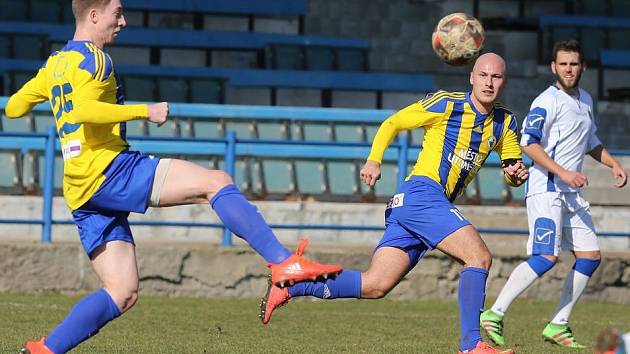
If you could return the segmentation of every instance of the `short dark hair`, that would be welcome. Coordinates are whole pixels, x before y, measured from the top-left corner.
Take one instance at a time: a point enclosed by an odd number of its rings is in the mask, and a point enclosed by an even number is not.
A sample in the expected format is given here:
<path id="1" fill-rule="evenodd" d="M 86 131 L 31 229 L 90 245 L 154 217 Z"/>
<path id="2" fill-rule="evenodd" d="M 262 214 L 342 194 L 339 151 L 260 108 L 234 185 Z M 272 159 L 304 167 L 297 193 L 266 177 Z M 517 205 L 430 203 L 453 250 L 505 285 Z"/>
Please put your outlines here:
<path id="1" fill-rule="evenodd" d="M 76 21 L 82 21 L 87 12 L 88 11 L 93 8 L 102 8 L 108 5 L 111 0 L 72 0 L 72 11 Z"/>
<path id="2" fill-rule="evenodd" d="M 581 63 L 584 61 L 584 57 L 582 51 L 580 43 L 574 39 L 569 40 L 561 41 L 555 43 L 553 49 L 553 61 L 555 62 L 557 58 L 558 51 L 570 52 L 574 52 L 579 54 L 579 59 Z"/>

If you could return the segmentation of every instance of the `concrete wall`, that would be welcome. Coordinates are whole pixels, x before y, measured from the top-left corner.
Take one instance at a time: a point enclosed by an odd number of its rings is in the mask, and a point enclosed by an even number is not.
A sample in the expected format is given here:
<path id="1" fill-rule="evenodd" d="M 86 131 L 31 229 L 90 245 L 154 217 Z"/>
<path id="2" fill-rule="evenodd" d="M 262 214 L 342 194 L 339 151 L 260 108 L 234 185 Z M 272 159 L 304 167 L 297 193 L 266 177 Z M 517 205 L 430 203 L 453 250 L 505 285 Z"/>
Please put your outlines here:
<path id="1" fill-rule="evenodd" d="M 383 226 L 384 220 L 384 208 L 383 204 L 357 203 L 332 203 L 301 201 L 293 202 L 255 202 L 269 224 L 313 224 Z M 381 237 L 381 231 L 370 232 L 323 230 L 276 230 L 277 235 L 282 242 L 295 244 L 300 237 L 308 237 L 312 243 L 327 246 L 340 244 L 373 247 Z M 460 210 L 476 227 L 485 228 L 527 229 L 527 219 L 525 207 L 503 206 L 459 206 Z M 133 229 L 135 239 L 139 241 L 174 241 L 178 243 L 193 243 L 198 242 L 216 244 L 220 242 L 222 235 L 222 229 L 174 227 L 158 227 L 136 226 Z M 131 214 L 130 220 L 190 221 L 208 223 L 216 223 L 220 222 L 208 205 L 165 208 L 150 208 L 146 215 Z M 620 232 L 630 232 L 630 207 L 592 206 L 591 210 L 596 227 L 599 231 Z M 0 213 L 4 219 L 14 215 L 26 219 L 41 218 L 42 208 L 42 197 L 0 196 Z M 41 236 L 41 226 L 0 224 L 0 241 L 38 241 Z M 497 250 L 518 254 L 524 251 L 525 236 L 509 235 L 484 235 L 488 243 Z M 52 241 L 78 242 L 78 235 L 75 225 L 54 225 Z M 630 251 L 630 238 L 601 238 L 600 242 L 603 250 L 623 250 Z M 71 216 L 62 198 L 58 197 L 54 199 L 53 214 L 55 220 L 70 220 Z M 593 191 L 596 195 L 598 190 L 614 190 L 610 185 Z"/>
<path id="2" fill-rule="evenodd" d="M 245 247 L 226 249 L 214 245 L 198 244 L 139 242 L 137 253 L 140 275 L 140 295 L 158 295 L 204 297 L 228 296 L 245 297 L 261 297 L 264 293 L 268 271 L 261 258 Z M 35 292 L 56 291 L 66 293 L 88 292 L 100 288 L 98 280 L 90 267 L 87 257 L 76 243 L 57 243 L 52 245 L 30 244 L 22 242 L 0 242 L 0 292 Z M 456 298 L 460 265 L 436 251 L 426 256 L 405 278 L 388 297 L 397 299 L 419 299 Z M 585 292 L 584 299 L 591 300 L 630 304 L 630 254 L 608 254 Z M 321 262 L 340 264 L 349 269 L 365 270 L 369 264 L 371 249 L 364 247 L 320 247 L 310 247 L 307 255 Z M 566 274 L 574 261 L 564 256 L 558 265 L 523 295 L 528 298 L 557 300 Z M 517 264 L 523 261 L 525 257 L 496 252 L 489 278 L 487 293 L 491 298 L 496 296 Z"/>

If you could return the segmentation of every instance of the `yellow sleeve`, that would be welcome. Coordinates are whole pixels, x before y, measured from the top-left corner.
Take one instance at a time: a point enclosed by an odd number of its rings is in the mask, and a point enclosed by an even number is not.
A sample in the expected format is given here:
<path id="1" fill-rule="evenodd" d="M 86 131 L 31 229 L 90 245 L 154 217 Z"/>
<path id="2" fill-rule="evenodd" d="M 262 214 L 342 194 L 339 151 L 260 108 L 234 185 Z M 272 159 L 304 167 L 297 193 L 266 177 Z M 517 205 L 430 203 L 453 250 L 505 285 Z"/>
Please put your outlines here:
<path id="1" fill-rule="evenodd" d="M 126 105 L 106 103 L 95 100 L 84 100 L 83 99 L 73 100 L 74 107 L 70 115 L 75 123 L 107 124 L 124 122 L 139 119 L 144 119 L 148 118 L 148 105 L 144 104 Z"/>
<path id="2" fill-rule="evenodd" d="M 404 130 L 409 130 L 432 124 L 439 118 L 443 116 L 443 112 L 430 112 L 425 109 L 421 102 L 416 102 L 402 109 L 385 120 L 380 126 L 374 138 L 368 160 L 381 163 L 384 152 L 399 131 Z"/>
<path id="3" fill-rule="evenodd" d="M 522 155 L 520 147 L 518 143 L 517 127 L 516 120 L 512 114 L 509 118 L 510 122 L 506 122 L 503 133 L 502 137 L 497 145 L 495 149 L 499 155 L 501 160 L 512 159 L 522 159 Z"/>
<path id="4" fill-rule="evenodd" d="M 18 92 L 11 96 L 5 108 L 5 113 L 7 117 L 13 119 L 21 117 L 27 114 L 38 104 L 48 100 L 48 97 L 44 69 L 40 69 L 37 75 L 26 83 Z"/>

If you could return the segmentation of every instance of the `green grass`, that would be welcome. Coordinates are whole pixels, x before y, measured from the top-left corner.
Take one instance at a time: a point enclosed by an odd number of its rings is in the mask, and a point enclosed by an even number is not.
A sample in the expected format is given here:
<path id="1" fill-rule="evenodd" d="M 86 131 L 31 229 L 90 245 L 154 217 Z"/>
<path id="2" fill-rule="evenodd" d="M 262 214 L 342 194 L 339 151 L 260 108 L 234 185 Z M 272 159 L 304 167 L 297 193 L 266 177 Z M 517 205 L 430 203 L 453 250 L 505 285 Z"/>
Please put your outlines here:
<path id="1" fill-rule="evenodd" d="M 352 301 L 294 301 L 276 312 L 271 323 L 264 327 L 257 319 L 257 301 L 237 299 L 202 299 L 141 297 L 139 303 L 127 314 L 106 326 L 100 334 L 79 346 L 73 353 L 456 353 L 458 340 L 458 314 L 456 301 Z M 46 334 L 60 321 L 79 298 L 55 294 L 32 295 L 0 294 L 0 353 L 16 353 L 24 340 Z M 554 308 L 553 303 L 518 301 L 510 310 L 505 322 L 508 342 L 518 353 L 564 353 L 568 352 L 542 342 L 540 332 Z M 630 320 L 627 306 L 610 304 L 580 303 L 571 319 L 576 338 L 591 346 L 598 331 L 611 326 L 630 331 Z M 571 353 L 593 353 L 589 350 L 572 350 Z"/>

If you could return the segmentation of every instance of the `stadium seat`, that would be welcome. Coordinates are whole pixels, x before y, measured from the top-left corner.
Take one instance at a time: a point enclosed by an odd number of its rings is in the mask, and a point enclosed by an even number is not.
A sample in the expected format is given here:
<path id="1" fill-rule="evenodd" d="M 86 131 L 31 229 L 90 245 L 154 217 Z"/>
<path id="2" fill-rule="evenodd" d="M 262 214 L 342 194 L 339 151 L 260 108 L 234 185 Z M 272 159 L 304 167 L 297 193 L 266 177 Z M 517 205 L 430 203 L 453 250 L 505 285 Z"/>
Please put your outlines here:
<path id="1" fill-rule="evenodd" d="M 288 195 L 294 191 L 295 185 L 292 174 L 292 164 L 288 161 L 275 160 L 269 159 L 264 159 L 262 163 L 264 182 L 264 189 L 267 193 L 271 194 Z"/>
<path id="2" fill-rule="evenodd" d="M 333 128 L 331 125 L 319 123 L 301 123 L 301 127 L 303 134 L 303 139 L 307 141 L 332 141 Z"/>
<path id="3" fill-rule="evenodd" d="M 9 119 L 4 115 L 2 115 L 1 122 L 2 131 L 7 132 L 17 132 L 21 133 L 28 132 L 33 132 L 32 125 L 32 118 L 28 117 L 29 116 L 17 119 Z"/>
<path id="4" fill-rule="evenodd" d="M 148 123 L 142 120 L 136 120 L 132 121 L 126 122 L 126 132 L 127 136 L 144 136 L 148 134 Z"/>
<path id="5" fill-rule="evenodd" d="M 359 125 L 355 124 L 351 125 L 345 124 L 334 124 L 333 129 L 334 127 L 335 140 L 339 142 L 364 142 L 362 138 L 362 131 Z"/>
<path id="6" fill-rule="evenodd" d="M 322 194 L 324 182 L 323 169 L 323 165 L 321 161 L 296 161 L 295 165 L 297 181 L 297 190 L 302 194 L 306 194 L 316 196 Z"/>
<path id="7" fill-rule="evenodd" d="M 33 113 L 33 130 L 40 133 L 46 133 L 48 126 L 55 126 L 55 121 L 53 116 L 51 112 L 41 113 Z"/>
<path id="8" fill-rule="evenodd" d="M 305 68 L 305 59 L 303 49 L 297 46 L 273 45 L 268 48 L 267 52 L 268 60 L 271 64 L 270 68 L 286 70 L 301 70 Z"/>
<path id="9" fill-rule="evenodd" d="M 189 102 L 196 103 L 224 103 L 224 85 L 222 81 L 218 80 L 191 79 L 189 82 L 190 88 L 190 98 Z"/>
<path id="10" fill-rule="evenodd" d="M 374 189 L 376 196 L 382 198 L 386 199 L 390 197 L 395 194 L 397 188 L 398 182 L 398 169 L 395 164 L 386 162 L 381 165 L 381 178 L 376 184 Z M 365 192 L 369 187 L 362 182 L 362 186 Z M 361 168 L 362 164 L 358 167 Z"/>
<path id="11" fill-rule="evenodd" d="M 155 101 L 156 93 L 156 84 L 154 78 L 131 76 L 127 76 L 127 74 L 124 78 L 125 96 L 126 100 L 141 101 Z"/>
<path id="12" fill-rule="evenodd" d="M 362 50 L 347 48 L 339 48 L 336 50 L 337 60 L 337 70 L 342 71 L 366 71 L 367 67 L 366 56 Z"/>
<path id="13" fill-rule="evenodd" d="M 162 100 L 170 102 L 189 102 L 188 97 L 188 85 L 185 79 L 169 78 L 159 78 L 157 81 L 158 93 L 158 97 Z"/>
<path id="14" fill-rule="evenodd" d="M 331 48 L 315 47 L 306 47 L 306 58 L 305 69 L 310 70 L 331 71 L 335 70 L 335 57 L 334 52 Z"/>
<path id="15" fill-rule="evenodd" d="M 482 201 L 497 202 L 503 201 L 505 197 L 505 189 L 506 187 L 500 167 L 485 166 L 485 167 L 479 170 L 478 174 L 475 178 L 479 180 L 479 194 Z"/>
<path id="16" fill-rule="evenodd" d="M 6 192 L 16 192 L 19 188 L 21 184 L 21 172 L 19 168 L 20 163 L 21 162 L 17 160 L 20 158 L 20 154 L 14 151 L 0 150 L 0 163 L 3 167 L 0 171 L 0 191 Z"/>
<path id="17" fill-rule="evenodd" d="M 288 137 L 290 133 L 290 125 L 285 122 L 257 122 L 256 124 L 257 134 L 259 139 L 268 140 L 289 140 Z"/>
<path id="18" fill-rule="evenodd" d="M 327 164 L 327 168 L 329 188 L 329 192 L 334 195 L 354 195 L 359 193 L 359 183 L 358 176 L 359 170 L 356 163 L 353 161 L 329 161 Z"/>

